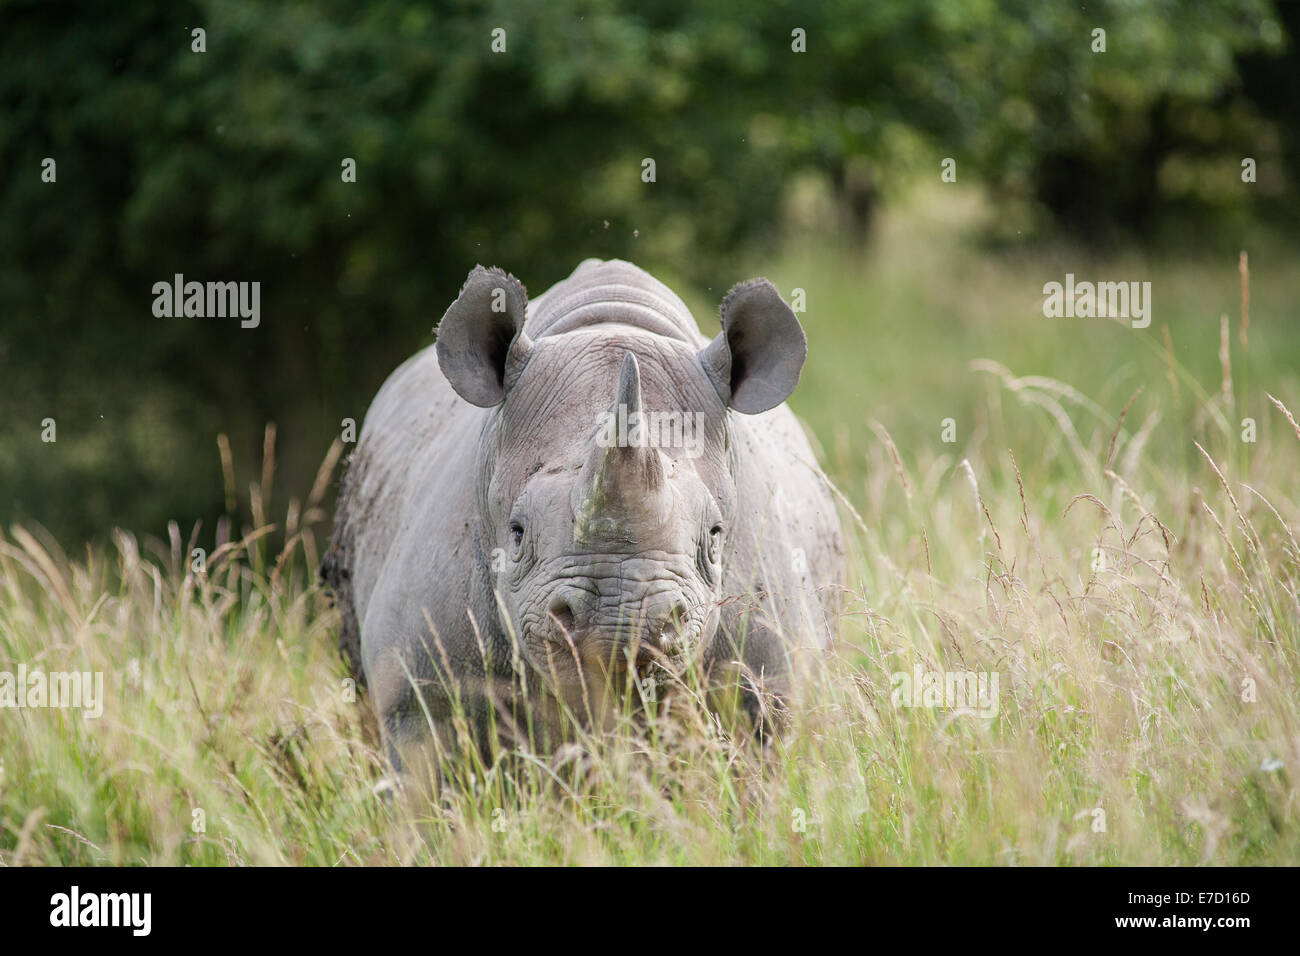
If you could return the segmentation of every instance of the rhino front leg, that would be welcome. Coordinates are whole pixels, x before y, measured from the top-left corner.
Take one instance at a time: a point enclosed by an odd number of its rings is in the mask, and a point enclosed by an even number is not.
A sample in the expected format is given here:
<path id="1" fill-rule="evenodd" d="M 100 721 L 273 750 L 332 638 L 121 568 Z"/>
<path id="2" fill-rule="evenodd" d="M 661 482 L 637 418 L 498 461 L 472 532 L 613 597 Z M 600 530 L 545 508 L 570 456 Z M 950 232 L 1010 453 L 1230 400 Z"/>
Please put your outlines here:
<path id="1" fill-rule="evenodd" d="M 786 722 L 792 664 L 786 641 L 773 625 L 773 619 L 762 596 L 735 598 L 724 607 L 712 645 L 705 657 L 705 670 L 711 703 L 719 713 L 739 717 L 741 726 L 754 733 L 764 745 L 782 730 Z"/>

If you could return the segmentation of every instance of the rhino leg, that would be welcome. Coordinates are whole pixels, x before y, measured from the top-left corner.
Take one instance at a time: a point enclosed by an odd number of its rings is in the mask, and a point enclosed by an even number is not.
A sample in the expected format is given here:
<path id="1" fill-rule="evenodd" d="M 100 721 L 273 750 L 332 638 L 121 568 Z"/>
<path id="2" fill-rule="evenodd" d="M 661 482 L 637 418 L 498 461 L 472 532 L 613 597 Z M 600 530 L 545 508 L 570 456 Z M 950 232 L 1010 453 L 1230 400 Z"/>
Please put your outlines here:
<path id="1" fill-rule="evenodd" d="M 734 599 L 724 608 L 713 643 L 705 658 L 705 671 L 710 689 L 710 700 L 719 713 L 733 713 L 739 722 L 738 728 L 753 733 L 763 745 L 779 734 L 786 723 L 792 665 L 787 644 L 772 623 L 773 619 L 762 595 Z"/>

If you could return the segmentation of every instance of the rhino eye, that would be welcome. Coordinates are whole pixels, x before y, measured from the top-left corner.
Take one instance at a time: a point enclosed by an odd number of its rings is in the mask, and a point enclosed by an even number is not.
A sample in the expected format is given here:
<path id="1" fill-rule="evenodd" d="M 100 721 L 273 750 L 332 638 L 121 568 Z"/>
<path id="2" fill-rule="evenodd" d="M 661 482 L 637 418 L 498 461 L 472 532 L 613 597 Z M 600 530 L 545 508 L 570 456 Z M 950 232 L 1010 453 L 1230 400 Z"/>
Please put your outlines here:
<path id="1" fill-rule="evenodd" d="M 509 525 L 509 536 L 512 547 L 517 551 L 521 546 L 523 541 L 524 533 L 523 525 L 518 521 L 512 520 Z"/>
<path id="2" fill-rule="evenodd" d="M 720 556 L 722 532 L 722 525 L 714 525 L 710 530 L 707 550 L 709 561 L 714 564 L 718 563 Z"/>

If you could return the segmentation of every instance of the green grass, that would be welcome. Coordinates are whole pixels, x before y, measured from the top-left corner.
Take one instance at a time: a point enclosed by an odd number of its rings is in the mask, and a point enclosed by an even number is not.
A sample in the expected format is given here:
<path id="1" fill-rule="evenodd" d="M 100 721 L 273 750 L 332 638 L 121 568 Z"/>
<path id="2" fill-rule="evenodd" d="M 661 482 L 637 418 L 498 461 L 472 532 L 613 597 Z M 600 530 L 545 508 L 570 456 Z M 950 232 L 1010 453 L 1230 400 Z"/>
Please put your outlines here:
<path id="1" fill-rule="evenodd" d="M 0 668 L 104 671 L 107 702 L 100 720 L 57 710 L 0 710 L 0 863 L 308 864 L 445 863 L 1295 864 L 1300 861 L 1300 591 L 1300 432 L 1278 404 L 1300 412 L 1300 340 L 1291 305 L 1300 298 L 1294 251 L 1252 250 L 1250 348 L 1242 348 L 1237 261 L 1090 261 L 1063 248 L 991 254 L 971 240 L 970 220 L 924 198 L 881 224 L 879 241 L 867 255 L 796 241 L 777 263 L 758 264 L 784 291 L 806 289 L 810 358 L 794 406 L 808 423 L 843 494 L 852 548 L 851 591 L 836 652 L 807 668 L 789 730 L 766 756 L 710 718 L 687 694 L 670 697 L 645 728 L 631 720 L 558 756 L 516 755 L 488 767 L 464 767 L 441 801 L 377 799 L 371 789 L 385 774 L 367 701 L 349 699 L 333 649 L 334 617 L 308 570 L 328 529 L 323 480 L 273 533 L 211 550 L 205 575 L 187 572 L 190 543 L 115 536 L 115 549 L 67 558 L 36 529 L 11 529 L 0 541 Z M 1043 319 L 1041 285 L 1070 271 L 1083 278 L 1152 280 L 1155 321 L 1142 332 L 1100 319 Z M 994 718 L 893 704 L 891 674 L 921 669 L 997 673 L 1000 693 Z M 1228 390 L 1220 354 L 1220 315 L 1229 315 Z M 1240 441 L 1244 417 L 1256 419 L 1257 442 Z M 956 442 L 941 441 L 943 418 L 954 418 Z"/>

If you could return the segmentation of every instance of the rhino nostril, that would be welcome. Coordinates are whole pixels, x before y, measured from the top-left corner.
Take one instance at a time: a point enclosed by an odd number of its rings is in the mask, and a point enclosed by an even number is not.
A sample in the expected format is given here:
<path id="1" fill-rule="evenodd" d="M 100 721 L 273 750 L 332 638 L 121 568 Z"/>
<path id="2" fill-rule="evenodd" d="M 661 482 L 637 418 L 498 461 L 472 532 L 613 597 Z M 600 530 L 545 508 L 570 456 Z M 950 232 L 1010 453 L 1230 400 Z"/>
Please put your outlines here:
<path id="1" fill-rule="evenodd" d="M 675 631 L 685 627 L 688 619 L 689 612 L 684 600 L 678 600 L 672 607 L 669 614 L 667 624 L 668 629 Z"/>
<path id="2" fill-rule="evenodd" d="M 659 625 L 655 634 L 656 641 L 664 650 L 671 651 L 680 648 L 682 641 L 682 632 L 687 626 L 688 610 L 684 601 L 678 600 L 670 608 L 667 614 Z"/>
<path id="3" fill-rule="evenodd" d="M 565 634 L 572 634 L 574 627 L 574 615 L 568 603 L 561 597 L 556 597 L 551 602 L 549 609 L 549 615 L 559 626 Z"/>

